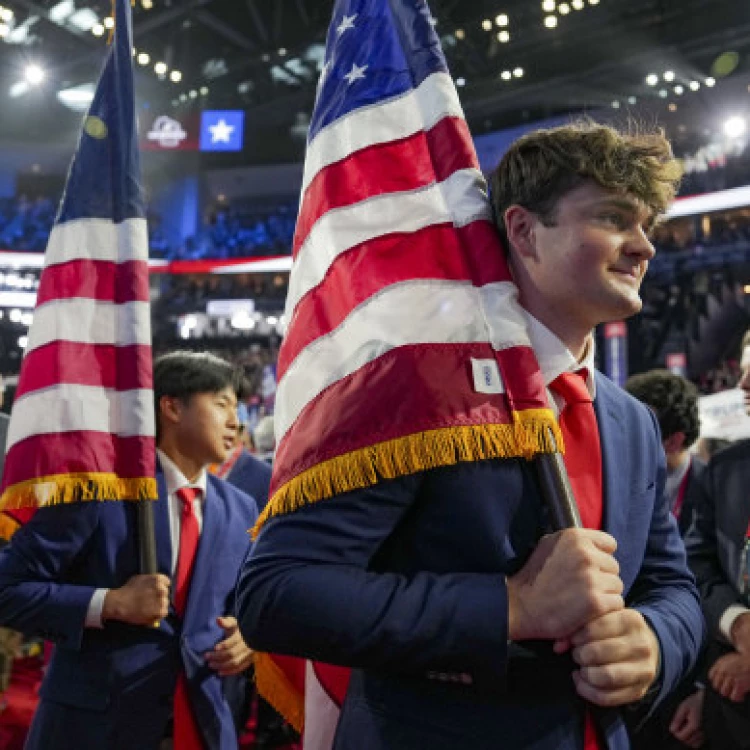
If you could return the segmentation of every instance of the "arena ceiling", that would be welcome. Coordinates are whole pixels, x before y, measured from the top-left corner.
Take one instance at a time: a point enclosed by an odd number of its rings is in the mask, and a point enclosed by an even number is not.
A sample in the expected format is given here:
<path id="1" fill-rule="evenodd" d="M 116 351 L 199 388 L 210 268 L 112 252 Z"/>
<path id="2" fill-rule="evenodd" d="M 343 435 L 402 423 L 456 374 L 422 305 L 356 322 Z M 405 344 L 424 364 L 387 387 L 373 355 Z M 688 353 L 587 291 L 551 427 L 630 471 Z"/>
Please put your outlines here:
<path id="1" fill-rule="evenodd" d="M 432 0 L 431 7 L 472 128 L 477 133 L 565 113 L 607 109 L 659 120 L 686 140 L 705 132 L 717 117 L 750 108 L 750 4 L 744 0 L 567 0 Z M 246 109 L 253 145 L 245 153 L 246 161 L 285 161 L 299 157 L 306 119 L 312 105 L 322 50 L 333 0 L 136 0 L 134 45 L 149 63 L 136 66 L 140 106 L 151 111 L 182 112 L 198 107 Z M 58 103 L 58 92 L 94 82 L 104 53 L 106 34 L 90 24 L 103 22 L 112 10 L 110 0 L 0 0 L 9 14 L 0 15 L 0 139 L 48 141 L 73 135 L 81 118 Z M 44 70 L 44 81 L 17 93 L 30 64 Z"/>

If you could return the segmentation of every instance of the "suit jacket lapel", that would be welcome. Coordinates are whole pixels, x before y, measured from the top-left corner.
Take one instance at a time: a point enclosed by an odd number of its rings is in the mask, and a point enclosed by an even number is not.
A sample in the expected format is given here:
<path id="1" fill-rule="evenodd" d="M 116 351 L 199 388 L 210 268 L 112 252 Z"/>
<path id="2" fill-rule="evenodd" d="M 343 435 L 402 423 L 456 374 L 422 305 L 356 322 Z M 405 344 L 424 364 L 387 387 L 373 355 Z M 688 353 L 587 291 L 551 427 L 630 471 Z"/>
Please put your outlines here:
<path id="1" fill-rule="evenodd" d="M 599 430 L 602 455 L 604 520 L 603 530 L 620 540 L 626 527 L 629 504 L 627 494 L 631 483 L 630 470 L 627 460 L 629 453 L 619 404 L 609 394 L 608 384 L 602 385 L 603 376 L 597 375 L 597 393 L 594 406 Z"/>
<path id="2" fill-rule="evenodd" d="M 189 630 L 189 625 L 193 616 L 200 613 L 201 604 L 199 593 L 204 590 L 210 590 L 215 570 L 213 563 L 213 559 L 221 543 L 220 534 L 222 528 L 227 528 L 227 521 L 224 517 L 225 509 L 219 498 L 213 491 L 209 480 L 203 507 L 203 521 L 196 560 L 193 571 L 184 622 L 185 627 Z"/>
<path id="3" fill-rule="evenodd" d="M 172 544 L 171 537 L 169 500 L 164 475 L 161 468 L 157 466 L 158 501 L 154 505 L 154 521 L 158 570 L 162 574 L 172 577 Z"/>

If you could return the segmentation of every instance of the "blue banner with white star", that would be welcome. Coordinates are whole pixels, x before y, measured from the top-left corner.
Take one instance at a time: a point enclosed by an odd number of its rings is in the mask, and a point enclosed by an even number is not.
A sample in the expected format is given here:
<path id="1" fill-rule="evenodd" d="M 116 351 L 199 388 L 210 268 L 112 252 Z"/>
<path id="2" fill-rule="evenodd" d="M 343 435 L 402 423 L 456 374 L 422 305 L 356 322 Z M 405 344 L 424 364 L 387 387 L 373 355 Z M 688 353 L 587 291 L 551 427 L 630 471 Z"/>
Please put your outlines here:
<path id="1" fill-rule="evenodd" d="M 209 110 L 202 113 L 201 123 L 200 150 L 206 152 L 236 152 L 242 150 L 244 141 L 244 121 L 245 113 L 241 110 Z"/>

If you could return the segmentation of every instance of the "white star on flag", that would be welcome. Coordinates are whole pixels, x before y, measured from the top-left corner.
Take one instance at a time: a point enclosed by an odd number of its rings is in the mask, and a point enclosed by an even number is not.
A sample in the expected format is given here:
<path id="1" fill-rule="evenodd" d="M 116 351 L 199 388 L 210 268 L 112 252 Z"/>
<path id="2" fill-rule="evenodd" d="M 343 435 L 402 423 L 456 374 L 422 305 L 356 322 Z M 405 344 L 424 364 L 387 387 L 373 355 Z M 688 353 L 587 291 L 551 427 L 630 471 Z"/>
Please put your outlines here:
<path id="1" fill-rule="evenodd" d="M 351 16 L 345 15 L 343 19 L 341 24 L 337 28 L 337 33 L 339 37 L 343 35 L 347 30 L 356 28 L 354 22 L 359 14 L 355 14 Z"/>
<path id="2" fill-rule="evenodd" d="M 211 133 L 212 143 L 225 143 L 229 144 L 231 141 L 231 136 L 235 129 L 235 127 L 230 125 L 222 118 L 214 125 L 208 126 Z"/>
<path id="3" fill-rule="evenodd" d="M 356 81 L 365 78 L 365 73 L 369 66 L 367 65 L 361 66 L 361 67 L 354 63 L 351 71 L 344 77 L 348 82 L 350 86 Z"/>

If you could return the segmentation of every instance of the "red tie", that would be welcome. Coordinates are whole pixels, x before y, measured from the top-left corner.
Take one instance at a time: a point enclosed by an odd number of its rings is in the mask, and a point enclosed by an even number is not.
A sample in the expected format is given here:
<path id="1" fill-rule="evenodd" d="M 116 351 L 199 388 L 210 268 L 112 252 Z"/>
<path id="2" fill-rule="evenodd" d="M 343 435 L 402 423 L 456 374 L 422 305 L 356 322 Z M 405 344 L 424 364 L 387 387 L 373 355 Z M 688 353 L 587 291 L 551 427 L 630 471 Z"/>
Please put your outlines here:
<path id="1" fill-rule="evenodd" d="M 563 373 L 551 383 L 550 388 L 565 401 L 559 420 L 565 444 L 564 461 L 579 510 L 583 526 L 590 529 L 601 529 L 603 517 L 601 449 L 597 422 L 590 393 L 586 384 L 586 369 L 575 373 Z M 600 740 L 591 712 L 586 710 L 584 725 L 584 750 L 601 750 L 607 746 Z"/>
<path id="2" fill-rule="evenodd" d="M 200 534 L 198 521 L 194 511 L 194 501 L 200 494 L 200 489 L 186 487 L 180 489 L 175 493 L 182 506 L 179 548 L 174 597 L 174 607 L 180 618 L 184 618 L 192 574 L 196 556 Z M 183 670 L 178 677 L 174 701 L 174 727 L 173 731 L 174 747 L 180 750 L 204 750 L 200 731 L 195 719 L 190 702 L 188 684 Z"/>

